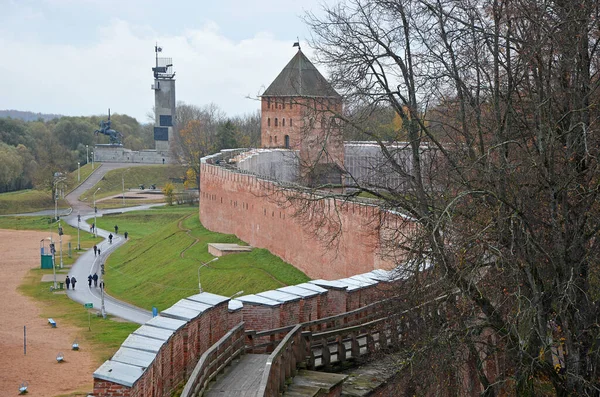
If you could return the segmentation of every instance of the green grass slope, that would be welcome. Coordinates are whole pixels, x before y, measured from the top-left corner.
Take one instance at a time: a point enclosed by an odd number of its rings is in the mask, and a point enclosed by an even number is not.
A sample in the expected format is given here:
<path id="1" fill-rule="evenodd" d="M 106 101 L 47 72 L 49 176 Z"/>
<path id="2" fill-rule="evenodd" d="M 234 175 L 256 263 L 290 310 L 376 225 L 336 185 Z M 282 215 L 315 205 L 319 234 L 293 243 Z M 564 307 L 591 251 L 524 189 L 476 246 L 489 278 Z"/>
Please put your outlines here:
<path id="1" fill-rule="evenodd" d="M 182 179 L 185 175 L 185 167 L 174 165 L 152 165 L 148 166 L 139 166 L 114 170 L 110 171 L 91 189 L 85 192 L 79 199 L 91 202 L 93 199 L 93 194 L 98 187 L 102 189 L 96 193 L 96 200 L 106 197 L 122 193 L 124 180 L 125 192 L 129 189 L 138 189 L 140 184 L 144 184 L 147 190 L 154 183 L 159 191 L 169 182 L 173 183 L 176 189 L 181 190 L 183 189 Z"/>
<path id="2" fill-rule="evenodd" d="M 116 223 L 119 227 L 119 234 L 127 230 L 131 237 L 127 244 L 109 256 L 106 266 L 106 280 L 107 292 L 117 298 L 148 309 L 154 306 L 163 311 L 180 299 L 198 293 L 198 271 L 199 267 L 203 291 L 229 296 L 239 291 L 249 294 L 304 282 L 310 280 L 305 274 L 263 249 L 255 249 L 251 252 L 227 255 L 205 267 L 200 266 L 214 258 L 208 252 L 208 243 L 243 243 L 234 236 L 210 232 L 201 225 L 198 219 L 197 208 L 183 207 L 164 208 L 100 218 L 97 225 L 111 231 Z"/>
<path id="3" fill-rule="evenodd" d="M 0 215 L 23 213 L 32 212 L 54 208 L 54 201 L 50 191 L 44 191 L 27 189 L 20 191 L 4 193 L 0 194 Z M 65 205 L 61 202 L 59 206 L 63 207 Z"/>
<path id="4" fill-rule="evenodd" d="M 0 194 L 0 215 L 24 213 L 34 212 L 44 210 L 54 209 L 55 205 L 51 190 L 40 190 L 29 189 L 19 191 Z M 82 182 L 92 173 L 91 164 L 83 166 L 80 170 L 80 182 L 78 182 L 78 171 L 76 170 L 66 175 L 65 188 L 65 194 L 71 191 L 75 188 Z M 67 202 L 63 199 L 59 199 L 58 204 L 58 208 L 63 209 L 68 207 Z"/>

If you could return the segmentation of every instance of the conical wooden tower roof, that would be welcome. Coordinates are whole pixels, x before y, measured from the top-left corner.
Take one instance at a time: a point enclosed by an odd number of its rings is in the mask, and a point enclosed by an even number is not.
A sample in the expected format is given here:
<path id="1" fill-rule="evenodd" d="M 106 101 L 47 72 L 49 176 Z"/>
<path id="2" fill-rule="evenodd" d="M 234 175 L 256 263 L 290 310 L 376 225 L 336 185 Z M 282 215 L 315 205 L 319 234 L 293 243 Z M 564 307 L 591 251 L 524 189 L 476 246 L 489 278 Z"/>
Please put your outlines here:
<path id="1" fill-rule="evenodd" d="M 340 95 L 335 91 L 331 85 L 321 74 L 318 70 L 299 49 L 296 54 L 284 68 L 262 95 L 266 97 L 296 97 L 300 96 L 307 97 L 319 97 L 340 98 Z"/>

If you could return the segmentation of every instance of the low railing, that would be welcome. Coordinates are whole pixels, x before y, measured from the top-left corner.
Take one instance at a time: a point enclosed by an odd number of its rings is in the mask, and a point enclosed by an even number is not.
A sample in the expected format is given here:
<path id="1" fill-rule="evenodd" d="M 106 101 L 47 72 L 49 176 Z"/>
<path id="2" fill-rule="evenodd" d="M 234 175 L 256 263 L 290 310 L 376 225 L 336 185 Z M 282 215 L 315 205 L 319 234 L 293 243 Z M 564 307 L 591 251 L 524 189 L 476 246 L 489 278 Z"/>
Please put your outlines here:
<path id="1" fill-rule="evenodd" d="M 268 358 L 261 382 L 259 388 L 258 396 L 263 396 L 267 397 L 278 396 L 284 390 L 286 379 L 295 375 L 296 371 L 297 363 L 304 360 L 306 356 L 306 349 L 302 335 L 302 325 L 295 325 Z"/>
<path id="2" fill-rule="evenodd" d="M 245 352 L 244 339 L 244 322 L 237 325 L 226 334 L 215 344 L 208 349 L 200 358 L 184 388 L 181 397 L 195 397 L 202 396 L 210 381 L 214 379 L 231 361 Z"/>
<path id="3" fill-rule="evenodd" d="M 396 346 L 401 338 L 402 329 L 399 325 L 397 316 L 390 317 L 374 320 L 367 323 L 340 329 L 316 333 L 304 332 L 303 336 L 306 348 L 309 353 L 307 360 L 307 369 L 314 369 L 318 367 L 328 368 L 334 363 L 342 363 L 350 359 L 355 359 L 362 355 L 367 355 L 386 348 Z"/>
<path id="4" fill-rule="evenodd" d="M 367 322 L 389 314 L 385 311 L 386 305 L 390 304 L 390 300 L 382 300 L 354 310 L 337 315 L 323 318 L 303 323 L 301 323 L 302 331 L 316 331 L 334 329 L 351 326 Z M 248 352 L 255 353 L 272 351 L 296 325 L 292 325 L 264 331 L 256 331 L 252 330 L 246 331 L 246 343 Z"/>

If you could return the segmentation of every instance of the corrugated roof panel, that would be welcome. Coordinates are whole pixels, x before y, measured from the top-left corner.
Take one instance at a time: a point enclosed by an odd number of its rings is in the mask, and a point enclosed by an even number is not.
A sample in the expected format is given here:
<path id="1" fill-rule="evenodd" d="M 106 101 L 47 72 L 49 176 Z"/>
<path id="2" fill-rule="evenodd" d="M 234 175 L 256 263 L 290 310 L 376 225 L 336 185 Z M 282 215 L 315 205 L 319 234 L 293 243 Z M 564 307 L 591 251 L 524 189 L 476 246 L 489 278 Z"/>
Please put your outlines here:
<path id="1" fill-rule="evenodd" d="M 174 331 L 161 328 L 154 327 L 150 325 L 143 325 L 137 329 L 133 334 L 138 335 L 144 336 L 160 340 L 164 342 L 168 341 L 170 337 L 174 334 Z"/>
<path id="2" fill-rule="evenodd" d="M 192 310 L 198 311 L 198 313 L 201 313 L 212 308 L 214 306 L 187 299 L 182 299 L 172 306 L 173 307 L 179 307 L 186 308 Z"/>
<path id="3" fill-rule="evenodd" d="M 218 305 L 229 300 L 230 298 L 219 295 L 206 292 L 190 296 L 187 299 L 214 306 Z"/>
<path id="4" fill-rule="evenodd" d="M 351 276 L 350 279 L 358 281 L 368 285 L 375 285 L 379 283 L 379 281 L 373 279 L 365 276 L 363 275 L 353 275 L 355 276 Z"/>
<path id="5" fill-rule="evenodd" d="M 267 298 L 256 295 L 248 295 L 242 296 L 237 298 L 237 300 L 244 302 L 242 303 L 256 304 L 268 306 L 280 306 L 281 304 L 282 303 Z"/>
<path id="6" fill-rule="evenodd" d="M 255 295 L 280 302 L 290 302 L 297 301 L 301 299 L 298 295 L 294 295 L 280 291 L 276 290 L 272 290 L 268 291 L 264 291 Z"/>
<path id="7" fill-rule="evenodd" d="M 320 294 L 319 293 L 319 292 L 296 286 L 287 286 L 277 289 L 277 291 L 279 291 L 284 292 L 289 294 L 296 295 L 300 296 L 304 298 L 312 297 Z"/>
<path id="8" fill-rule="evenodd" d="M 296 285 L 295 287 L 306 289 L 322 294 L 327 293 L 328 290 L 315 284 L 312 284 L 309 282 L 305 283 L 304 283 Z"/>
<path id="9" fill-rule="evenodd" d="M 388 282 L 393 281 L 393 278 L 391 272 L 383 269 L 376 269 L 372 271 L 367 273 L 366 273 L 360 275 L 366 277 L 379 281 Z"/>
<path id="10" fill-rule="evenodd" d="M 146 368 L 152 363 L 156 356 L 156 353 L 154 353 L 123 347 L 121 347 L 113 356 L 110 360 L 122 363 L 141 367 Z"/>
<path id="11" fill-rule="evenodd" d="M 321 279 L 317 280 L 313 280 L 309 281 L 309 283 L 326 288 L 332 289 L 345 289 L 348 287 L 346 284 L 342 283 L 338 280 L 324 280 Z"/>
<path id="12" fill-rule="evenodd" d="M 167 317 L 185 321 L 189 321 L 194 319 L 199 316 L 200 312 L 183 307 L 173 306 L 161 312 L 161 315 Z"/>
<path id="13" fill-rule="evenodd" d="M 146 325 L 150 325 L 156 327 L 175 331 L 183 327 L 188 322 L 184 321 L 165 317 L 159 315 L 146 322 Z"/>
<path id="14" fill-rule="evenodd" d="M 144 351 L 150 352 L 157 353 L 163 345 L 163 341 L 156 339 L 142 336 L 134 334 L 130 334 L 122 344 L 121 346 Z"/>
<path id="15" fill-rule="evenodd" d="M 132 387 L 135 382 L 140 378 L 144 371 L 142 367 L 131 365 L 109 360 L 102 364 L 93 374 L 94 378 L 105 380 L 129 387 Z"/>
<path id="16" fill-rule="evenodd" d="M 243 303 L 240 301 L 236 299 L 233 299 L 228 302 L 228 310 L 230 311 L 234 311 L 241 310 L 243 307 Z"/>
<path id="17" fill-rule="evenodd" d="M 364 288 L 370 285 L 368 283 L 350 278 L 343 278 L 345 279 L 336 280 L 339 282 L 343 284 L 347 285 L 347 291 L 353 291 Z"/>

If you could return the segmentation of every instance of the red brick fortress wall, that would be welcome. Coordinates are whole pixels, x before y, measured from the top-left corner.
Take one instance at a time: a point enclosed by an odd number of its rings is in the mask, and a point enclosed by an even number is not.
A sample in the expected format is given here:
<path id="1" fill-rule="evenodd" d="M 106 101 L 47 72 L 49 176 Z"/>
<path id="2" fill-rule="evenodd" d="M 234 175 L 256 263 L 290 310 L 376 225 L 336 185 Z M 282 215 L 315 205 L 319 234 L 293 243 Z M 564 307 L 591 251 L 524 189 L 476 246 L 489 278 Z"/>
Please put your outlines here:
<path id="1" fill-rule="evenodd" d="M 284 197 L 276 183 L 263 180 L 251 175 L 239 173 L 209 164 L 203 164 L 201 172 L 200 219 L 206 229 L 218 232 L 232 234 L 256 247 L 265 248 L 304 272 L 313 279 L 321 278 L 331 280 L 350 276 L 381 268 L 391 269 L 402 259 L 381 253 L 391 253 L 384 246 L 382 238 L 390 233 L 381 229 L 380 224 L 391 224 L 410 230 L 412 224 L 399 216 L 385 213 L 376 206 L 352 202 L 341 202 L 333 198 L 324 199 L 311 209 L 312 216 L 294 217 L 296 209 L 290 206 L 285 207 L 281 202 Z M 334 243 L 327 241 L 334 233 L 338 235 Z M 334 220 L 324 225 L 322 221 L 326 216 Z"/>

